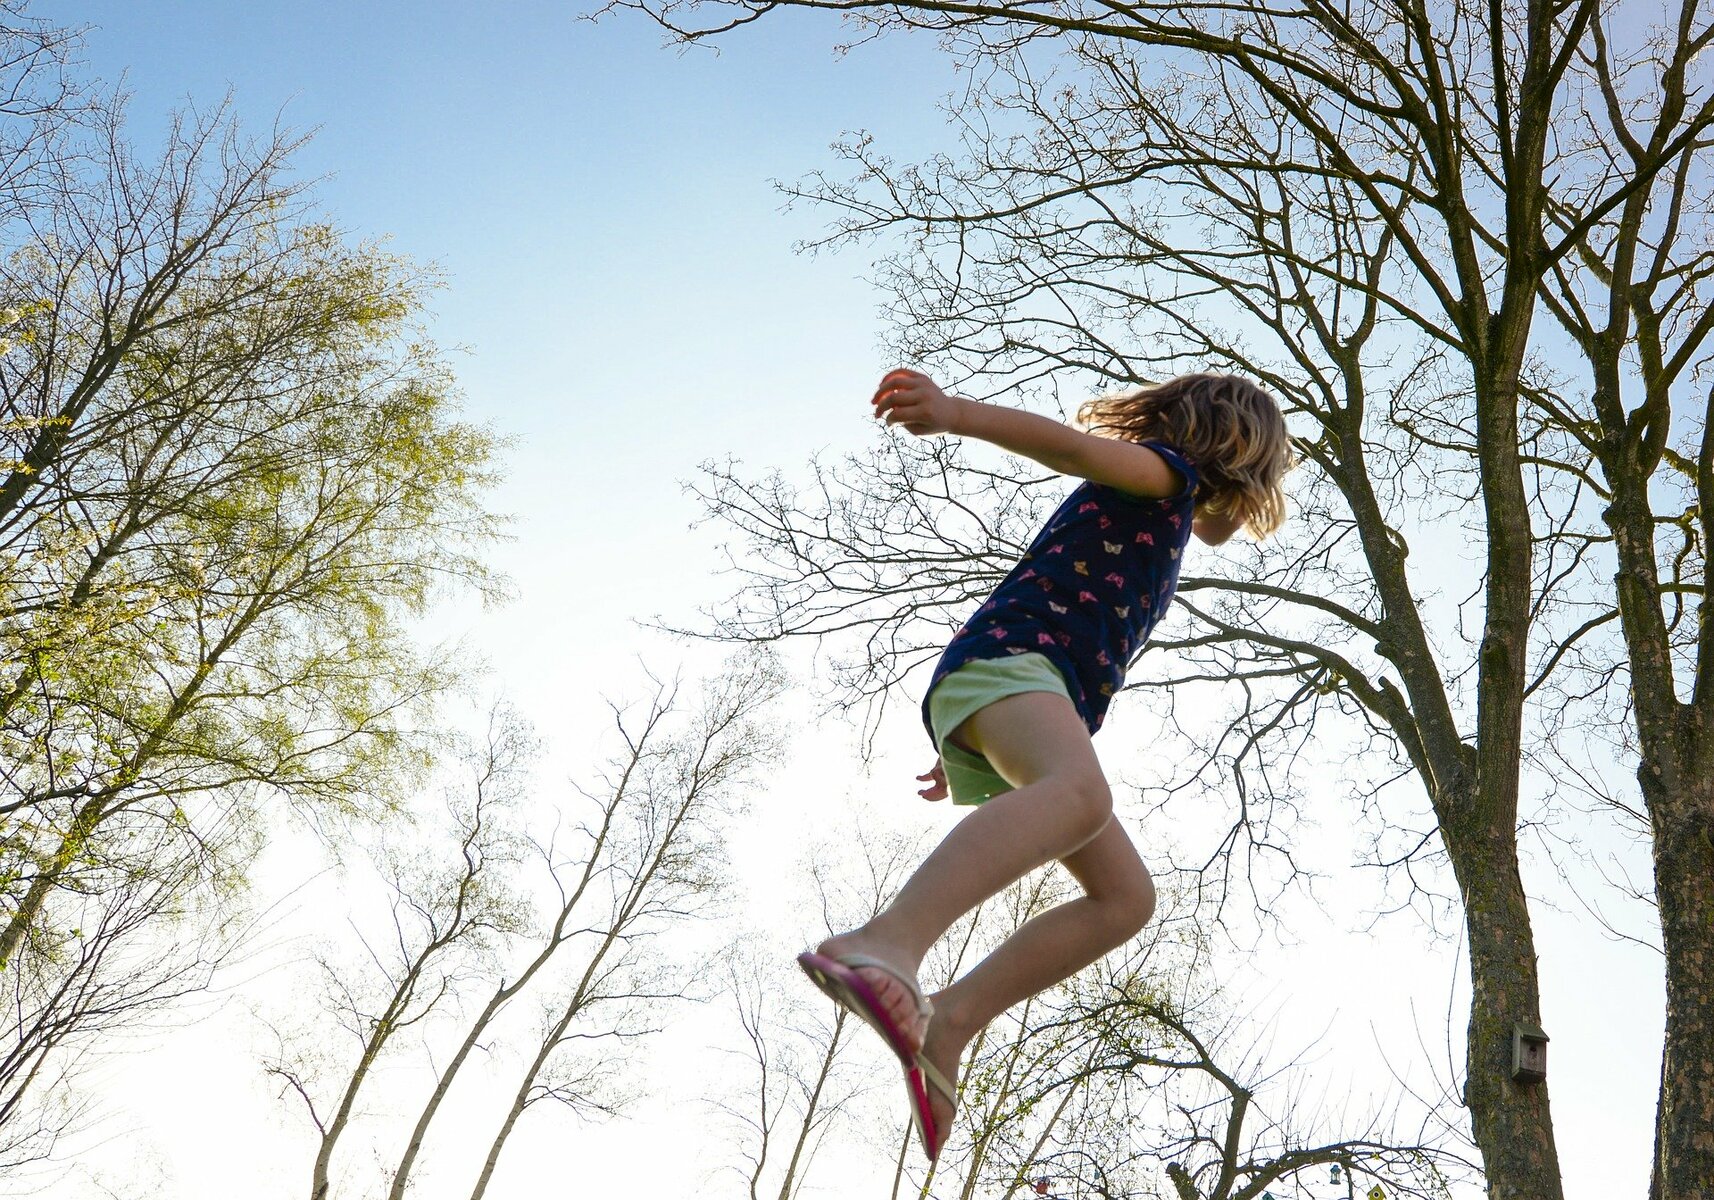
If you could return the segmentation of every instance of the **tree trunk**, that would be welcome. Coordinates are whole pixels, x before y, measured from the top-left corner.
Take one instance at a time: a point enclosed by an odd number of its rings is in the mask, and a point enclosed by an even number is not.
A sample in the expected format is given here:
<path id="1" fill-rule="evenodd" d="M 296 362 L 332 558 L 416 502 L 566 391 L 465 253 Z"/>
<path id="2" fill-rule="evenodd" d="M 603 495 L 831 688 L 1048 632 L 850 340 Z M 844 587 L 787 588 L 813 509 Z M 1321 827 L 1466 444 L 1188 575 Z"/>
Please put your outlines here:
<path id="1" fill-rule="evenodd" d="M 792 1200 L 799 1180 L 799 1167 L 804 1164 L 824 1088 L 831 1074 L 837 1052 L 840 1046 L 848 1012 L 842 1006 L 836 1015 L 832 1034 L 822 1059 L 809 1096 L 806 1101 L 804 1116 L 780 1188 L 778 1200 Z"/>
<path id="2" fill-rule="evenodd" d="M 480 1171 L 471 1193 L 470 1200 L 483 1200 L 505 1145 L 522 1114 L 528 1105 L 529 1093 L 533 1081 L 556 1043 L 550 1038 L 541 1048 L 530 1071 L 515 1095 L 485 1157 Z"/>
<path id="3" fill-rule="evenodd" d="M 1655 517 L 1648 489 L 1659 456 L 1663 429 L 1650 429 L 1640 417 L 1611 440 L 1602 466 L 1613 483 L 1613 501 L 1603 515 L 1613 533 L 1619 568 L 1615 586 L 1629 658 L 1632 703 L 1639 750 L 1638 781 L 1651 823 L 1654 878 L 1665 964 L 1666 1013 L 1651 1200 L 1706 1200 L 1714 1194 L 1714 984 L 1714 741 L 1706 700 L 1714 681 L 1714 665 L 1705 643 L 1699 656 L 1691 703 L 1682 702 L 1656 556 Z M 1699 465 L 1699 495 L 1704 504 L 1714 492 L 1714 459 L 1706 427 Z M 1617 356 L 1607 359 L 1604 380 L 1612 395 L 1618 395 Z M 1699 616 L 1704 640 L 1711 614 L 1705 591 Z M 1622 427 L 1622 413 L 1607 420 L 1609 427 Z"/>
<path id="4" fill-rule="evenodd" d="M 1707 1200 L 1714 1192 L 1714 1007 L 1708 1000 L 1714 993 L 1714 780 L 1708 771 L 1684 772 L 1689 754 L 1667 762 L 1649 756 L 1646 751 L 1639 776 L 1654 826 L 1654 866 L 1666 968 L 1666 1025 L 1651 1200 Z"/>
<path id="5" fill-rule="evenodd" d="M 1549 1200 L 1563 1195 L 1546 1083 L 1520 1085 L 1510 1078 L 1512 1030 L 1515 1023 L 1540 1024 L 1540 986 L 1527 900 L 1517 868 L 1514 830 L 1489 823 L 1460 821 L 1456 830 L 1447 829 L 1448 843 L 1459 843 L 1451 856 L 1465 906 L 1472 981 L 1472 1004 L 1468 1029 L 1465 1095 L 1493 1200 Z M 1475 807 L 1475 796 L 1456 797 L 1455 807 L 1466 812 Z"/>
<path id="6" fill-rule="evenodd" d="M 491 997 L 480 1016 L 473 1022 L 459 1048 L 441 1073 L 412 1130 L 406 1147 L 394 1172 L 388 1193 L 388 1200 L 404 1200 L 416 1160 L 425 1142 L 428 1129 L 450 1089 L 452 1083 L 498 1011 L 520 989 L 517 984 L 510 987 L 502 987 Z M 519 983 L 525 982 L 533 972 L 532 968 Z"/>
<path id="7" fill-rule="evenodd" d="M 1487 549 L 1486 611 L 1479 655 L 1474 790 L 1450 807 L 1438 805 L 1444 838 L 1464 902 L 1472 984 L 1472 1003 L 1467 1038 L 1465 1099 L 1471 1111 L 1473 1135 L 1482 1153 L 1490 1200 L 1561 1200 L 1563 1186 L 1545 1082 L 1518 1084 L 1510 1078 L 1513 1027 L 1520 1022 L 1540 1026 L 1540 986 L 1529 908 L 1518 865 L 1517 832 L 1526 672 L 1532 612 L 1533 519 L 1523 480 L 1519 439 L 1520 374 L 1534 300 L 1534 272 L 1514 261 L 1509 267 L 1500 311 L 1486 321 L 1483 343 L 1493 374 L 1476 380 L 1476 424 Z M 1508 211 L 1508 231 L 1534 230 L 1540 199 L 1534 196 L 1520 211 Z M 1539 162 L 1540 134 L 1519 141 L 1525 163 Z M 1514 246 L 1511 256 L 1528 259 L 1523 246 Z"/>

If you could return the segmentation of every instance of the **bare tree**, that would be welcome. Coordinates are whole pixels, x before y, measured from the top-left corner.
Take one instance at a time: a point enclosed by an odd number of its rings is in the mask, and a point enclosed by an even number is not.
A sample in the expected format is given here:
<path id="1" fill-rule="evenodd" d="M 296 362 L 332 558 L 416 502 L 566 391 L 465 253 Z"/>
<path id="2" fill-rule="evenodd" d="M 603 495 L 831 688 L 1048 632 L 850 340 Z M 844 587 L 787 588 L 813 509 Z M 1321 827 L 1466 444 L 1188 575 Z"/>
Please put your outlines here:
<path id="1" fill-rule="evenodd" d="M 87 117 L 91 104 L 68 65 L 78 43 L 78 34 L 41 18 L 30 17 L 24 0 L 7 0 L 0 4 L 0 226 L 9 223 L 31 209 L 39 196 L 36 183 L 42 170 L 65 150 L 65 128 Z"/>
<path id="2" fill-rule="evenodd" d="M 595 786 L 548 808 L 523 804 L 523 741 L 513 721 L 501 722 L 479 761 L 474 805 L 462 809 L 456 853 L 439 860 L 422 885 L 397 887 L 393 945 L 370 954 L 367 968 L 327 959 L 328 1013 L 350 1038 L 350 1054 L 278 1056 L 267 1065 L 307 1107 L 320 1138 L 310 1196 L 336 1195 L 341 1174 L 333 1159 L 383 1054 L 418 1063 L 422 1091 L 388 1100 L 398 1124 L 417 1113 L 392 1150 L 384 1133 L 372 1137 L 385 1168 L 377 1191 L 401 1197 L 435 1145 L 435 1122 L 479 1047 L 492 1059 L 516 1056 L 516 1079 L 470 1185 L 472 1198 L 484 1196 L 524 1115 L 547 1101 L 589 1118 L 615 1113 L 626 1097 L 614 1083 L 628 1046 L 656 1031 L 660 1005 L 694 994 L 694 977 L 656 945 L 663 933 L 714 913 L 724 881 L 722 840 L 726 823 L 759 769 L 777 753 L 777 735 L 763 718 L 780 680 L 768 656 L 750 654 L 686 698 L 677 683 L 658 684 L 645 705 L 612 709 L 620 749 Z M 553 836 L 529 836 L 522 831 L 526 806 L 532 823 L 552 820 Z M 507 1017 L 524 997 L 534 1002 L 538 1022 Z"/>
<path id="3" fill-rule="evenodd" d="M 851 1135 L 866 1124 L 855 1109 L 873 1077 L 848 1054 L 856 1027 L 850 1013 L 810 990 L 790 962 L 795 949 L 869 920 L 890 899 L 925 849 L 920 838 L 881 835 L 859 820 L 836 841 L 819 846 L 809 857 L 799 883 L 805 898 L 798 910 L 814 920 L 792 924 L 789 944 L 749 937 L 740 943 L 728 961 L 726 992 L 742 1036 L 742 1048 L 727 1051 L 754 1066 L 755 1074 L 732 1091 L 708 1097 L 710 1103 L 732 1120 L 739 1133 L 733 1145 L 752 1200 L 769 1193 L 790 1200 L 808 1188 L 819 1153 L 836 1134 Z M 912 1134 L 909 1125 L 893 1121 L 880 1128 L 884 1139 L 898 1148 L 897 1187 Z M 887 1110 L 897 1116 L 898 1080 L 886 1078 Z"/>
<path id="4" fill-rule="evenodd" d="M 682 731 L 657 731 L 660 722 L 678 702 L 675 689 L 658 692 L 636 734 L 618 722 L 628 749 L 609 775 L 603 799 L 588 796 L 599 820 L 582 826 L 583 852 L 552 863 L 556 881 L 563 875 L 578 879 L 577 894 L 596 881 L 588 913 L 581 922 L 567 982 L 550 995 L 549 1017 L 496 1132 L 472 1192 L 472 1200 L 485 1194 L 504 1148 L 526 1110 L 544 1099 L 577 1109 L 614 1107 L 620 1099 L 589 1085 L 596 1075 L 577 1068 L 613 1057 L 602 1042 L 628 1042 L 653 1031 L 645 1021 L 659 1002 L 685 998 L 693 989 L 681 967 L 664 967 L 652 951 L 653 940 L 664 930 L 712 912 L 711 904 L 725 883 L 722 823 L 760 768 L 775 759 L 779 737 L 759 722 L 760 711 L 779 693 L 780 681 L 770 656 L 753 654 L 707 684 Z M 577 913 L 578 901 L 561 888 L 562 913 Z"/>
<path id="5" fill-rule="evenodd" d="M 32 1163 L 46 1180 L 64 1172 L 60 1141 L 101 1116 L 99 1100 L 83 1089 L 79 1071 L 89 1061 L 114 1052 L 129 1031 L 147 1033 L 158 1025 L 160 1010 L 207 990 L 219 968 L 237 965 L 258 930 L 236 895 L 236 879 L 220 863 L 238 860 L 246 834 L 234 814 L 199 813 L 194 820 L 203 837 L 188 844 L 181 830 L 139 821 L 132 826 L 125 859 L 111 863 L 86 892 L 58 909 L 67 926 L 54 959 L 25 954 L 3 977 L 8 1018 L 0 1051 L 0 1166 L 11 1180 L 24 1180 Z"/>
<path id="6" fill-rule="evenodd" d="M 1156 681 L 1231 681 L 1237 715 L 1204 765 L 1229 777 L 1243 804 L 1214 872 L 1284 853 L 1280 823 L 1296 800 L 1281 771 L 1341 714 L 1370 742 L 1377 782 L 1356 797 L 1382 824 L 1375 860 L 1419 887 L 1444 855 L 1462 905 L 1473 983 L 1464 1091 L 1494 1196 L 1561 1195 L 1547 1089 L 1510 1080 L 1511 1029 L 1540 1015 L 1534 943 L 1517 857 L 1521 773 L 1532 710 L 1549 734 L 1595 692 L 1633 708 L 1666 950 L 1669 1003 L 1655 1195 L 1687 1199 L 1714 1190 L 1714 1147 L 1691 1132 L 1712 1124 L 1709 839 L 1714 806 L 1703 690 L 1712 635 L 1687 618 L 1686 597 L 1704 597 L 1710 460 L 1706 407 L 1683 399 L 1704 368 L 1708 314 L 1705 164 L 1714 112 L 1698 57 L 1712 34 L 1699 5 L 1682 4 L 1654 23 L 1582 0 L 1561 3 L 1047 4 L 787 1 L 634 6 L 688 39 L 721 33 L 784 6 L 843 11 L 860 38 L 902 28 L 935 30 L 967 70 L 970 86 L 953 117 L 960 153 L 900 167 L 862 138 L 847 143 L 852 182 L 815 177 L 793 191 L 841 211 L 834 239 L 896 233 L 906 246 L 886 267 L 903 351 L 1000 386 L 1077 376 L 1124 385 L 1192 365 L 1251 373 L 1288 399 L 1308 463 L 1297 535 L 1186 582 Z M 735 637 L 862 634 L 850 682 L 885 688 L 946 623 L 991 576 L 995 553 L 957 519 L 945 546 L 888 537 L 941 491 L 994 498 L 994 483 L 961 475 L 957 460 L 904 449 L 882 494 L 856 499 L 843 477 L 819 498 L 714 474 L 711 506 L 741 531 L 746 591 L 722 629 Z M 1453 523 L 1477 557 L 1468 580 L 1437 541 L 1436 524 Z M 1479 600 L 1479 635 L 1465 637 L 1463 607 L 1439 600 L 1442 587 Z M 1393 779 L 1414 774 L 1432 809 L 1425 825 Z M 990 506 L 959 515 L 977 527 L 1016 528 Z M 1626 642 L 1616 664 L 1601 640 L 1616 619 Z"/>
<path id="7" fill-rule="evenodd" d="M 743 1176 L 750 1200 L 760 1200 L 769 1195 L 788 1200 L 801 1193 L 819 1149 L 849 1108 L 857 1087 L 841 1078 L 841 1052 L 847 1048 L 855 1024 L 848 1010 L 836 1006 L 829 1017 L 823 1004 L 811 1006 L 778 964 L 787 956 L 770 948 L 766 959 L 755 951 L 729 961 L 726 992 L 746 1042 L 744 1055 L 756 1071 L 753 1087 L 740 1099 L 717 1099 L 712 1102 L 743 1132 L 734 1152 L 742 1161 L 731 1168 Z M 818 1021 L 809 1011 L 827 1018 Z"/>
<path id="8" fill-rule="evenodd" d="M 1310 1098 L 1311 1076 L 1302 1053 L 1274 1057 L 1266 1039 L 1228 1010 L 1205 953 L 1206 934 L 1189 921 L 1156 923 L 1127 951 L 1032 999 L 1001 1018 L 972 1046 L 959 1085 L 958 1141 L 919 1185 L 921 1196 L 950 1185 L 962 1200 L 988 1195 L 1015 1196 L 1044 1175 L 1070 1181 L 1084 1194 L 1116 1198 L 1174 1194 L 1181 1200 L 1248 1200 L 1336 1163 L 1396 1195 L 1439 1197 L 1448 1183 L 1474 1173 L 1461 1156 L 1462 1143 L 1443 1116 L 1453 1097 L 1393 1098 L 1391 1114 L 1347 1106 L 1330 1111 Z M 1039 911 L 1063 901 L 1070 882 L 1051 874 L 1019 884 L 996 899 L 950 948 L 956 960 L 969 961 Z M 1407 1103 L 1415 1125 L 1400 1119 Z"/>
<path id="9" fill-rule="evenodd" d="M 798 998 L 774 996 L 748 954 L 733 975 L 742 1047 L 731 1052 L 755 1064 L 739 1099 L 718 1098 L 742 1132 L 732 1156 L 753 1200 L 766 1194 L 785 1200 L 824 1184 L 817 1153 L 830 1138 L 895 1156 L 891 1196 L 1013 1197 L 1044 1176 L 1073 1181 L 1078 1194 L 1127 1199 L 1172 1194 L 1183 1200 L 1250 1200 L 1338 1164 L 1367 1187 L 1382 1182 L 1389 1195 L 1435 1197 L 1474 1174 L 1447 1095 L 1399 1095 L 1386 1113 L 1317 1103 L 1301 1055 L 1276 1056 L 1250 1023 L 1233 1017 L 1211 979 L 1206 932 L 1187 919 L 1156 923 L 1124 954 L 1018 1006 L 993 1023 L 968 1048 L 959 1077 L 956 1125 L 937 1165 L 923 1171 L 909 1124 L 901 1115 L 894 1064 L 866 1034 L 848 1054 L 842 1013 L 815 999 L 835 1024 L 807 1024 Z M 801 908 L 827 913 L 823 928 L 839 928 L 886 899 L 918 851 L 905 840 L 876 838 L 859 827 L 851 854 L 816 853 Z M 1029 918 L 1065 900 L 1072 881 L 1048 871 L 1016 884 L 962 921 L 937 945 L 925 970 L 925 982 L 958 976 Z M 884 1103 L 857 1106 L 860 1087 Z"/>
<path id="10" fill-rule="evenodd" d="M 1309 1070 L 1271 1067 L 1248 1024 L 1222 1012 L 1217 994 L 1187 1002 L 1187 988 L 1172 986 L 1134 960 L 1084 982 L 1038 1032 L 1059 1032 L 1072 1039 L 1074 1068 L 1047 1088 L 1082 1090 L 1081 1109 L 1066 1126 L 1079 1130 L 1077 1138 L 1058 1138 L 1037 1157 L 1100 1195 L 1133 1194 L 1140 1188 L 1168 1183 L 1179 1200 L 1248 1200 L 1281 1185 L 1295 1189 L 1337 1164 L 1361 1193 L 1378 1184 L 1391 1196 L 1441 1197 L 1479 1173 L 1462 1155 L 1458 1133 L 1445 1127 L 1443 1115 L 1456 1097 L 1437 1097 L 1407 1118 L 1401 1106 L 1368 1114 L 1330 1107 L 1311 1096 Z M 1088 1114 L 1105 1136 L 1089 1137 Z M 1288 1056 L 1299 1065 L 1313 1056 L 1302 1051 Z"/>
<path id="11" fill-rule="evenodd" d="M 1575 169 L 1548 191 L 1543 232 L 1561 250 L 1539 288 L 1543 304 L 1578 351 L 1579 375 L 1564 392 L 1541 396 L 1540 407 L 1599 470 L 1588 490 L 1601 522 L 1585 536 L 1611 545 L 1615 597 L 1593 620 L 1618 618 L 1624 649 L 1623 661 L 1599 665 L 1617 675 L 1634 724 L 1636 773 L 1653 852 L 1653 889 L 1666 967 L 1667 1014 L 1651 1196 L 1657 1200 L 1706 1194 L 1714 1183 L 1714 975 L 1714 617 L 1709 608 L 1708 553 L 1714 538 L 1714 389 L 1709 388 L 1714 199 L 1706 182 L 1712 108 L 1705 61 L 1714 22 L 1697 4 L 1667 11 L 1642 46 L 1611 23 L 1595 22 L 1576 51 L 1581 77 L 1599 99 L 1569 119 Z"/>
<path id="12" fill-rule="evenodd" d="M 517 715 L 500 709 L 492 714 L 485 744 L 467 755 L 472 778 L 466 796 L 448 796 L 445 844 L 407 854 L 389 847 L 383 868 L 391 900 L 385 943 L 360 936 L 368 969 L 356 972 L 325 954 L 320 961 L 325 1011 L 356 1052 L 349 1060 L 326 1049 L 324 1030 L 310 1031 L 311 1050 L 292 1049 L 282 1036 L 279 1052 L 265 1062 L 265 1070 L 301 1101 L 318 1135 L 309 1191 L 312 1200 L 322 1200 L 333 1193 L 333 1157 L 359 1110 L 360 1097 L 383 1058 L 409 1048 L 422 1025 L 478 978 L 508 936 L 522 931 L 524 904 L 510 883 L 521 858 L 522 839 L 511 817 L 520 795 L 532 745 Z"/>

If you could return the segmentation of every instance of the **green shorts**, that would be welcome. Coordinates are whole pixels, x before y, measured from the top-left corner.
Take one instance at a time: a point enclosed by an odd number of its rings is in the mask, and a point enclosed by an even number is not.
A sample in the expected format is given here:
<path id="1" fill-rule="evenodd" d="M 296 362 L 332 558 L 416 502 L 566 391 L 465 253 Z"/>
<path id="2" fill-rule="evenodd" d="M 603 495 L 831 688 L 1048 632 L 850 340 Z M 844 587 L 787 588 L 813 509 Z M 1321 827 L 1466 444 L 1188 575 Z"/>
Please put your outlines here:
<path id="1" fill-rule="evenodd" d="M 1062 673 L 1049 659 L 1037 652 L 1003 658 L 970 660 L 935 684 L 928 701 L 930 724 L 954 805 L 975 805 L 1012 788 L 983 757 L 951 742 L 948 738 L 967 718 L 986 706 L 1011 695 L 1036 691 L 1053 692 L 1071 698 Z"/>

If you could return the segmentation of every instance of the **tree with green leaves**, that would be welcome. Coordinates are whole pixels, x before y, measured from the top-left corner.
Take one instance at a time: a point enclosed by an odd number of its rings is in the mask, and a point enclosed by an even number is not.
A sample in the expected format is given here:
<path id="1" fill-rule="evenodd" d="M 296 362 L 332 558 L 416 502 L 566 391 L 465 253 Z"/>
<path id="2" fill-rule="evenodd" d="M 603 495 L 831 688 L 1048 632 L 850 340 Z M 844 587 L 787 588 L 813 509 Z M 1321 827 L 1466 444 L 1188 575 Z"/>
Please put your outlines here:
<path id="1" fill-rule="evenodd" d="M 1374 861 L 1416 895 L 1446 863 L 1463 919 L 1472 986 L 1463 1093 L 1494 1197 L 1562 1195 L 1548 1086 L 1510 1078 L 1511 1031 L 1541 1016 L 1536 948 L 1518 854 L 1526 762 L 1553 765 L 1652 850 L 1668 1003 L 1652 1192 L 1656 1200 L 1689 1200 L 1713 1193 L 1714 1002 L 1714 741 L 1707 728 L 1714 631 L 1705 614 L 1714 453 L 1706 396 L 1711 272 L 1706 178 L 1714 116 L 1706 52 L 1714 24 L 1695 2 L 1648 16 L 1587 1 L 1490 3 L 991 3 L 981 0 L 640 0 L 630 4 L 684 39 L 709 39 L 787 7 L 841 12 L 859 39 L 915 29 L 937 34 L 969 79 L 950 124 L 959 146 L 918 165 L 898 165 L 862 137 L 845 143 L 849 178 L 813 177 L 791 191 L 839 214 L 832 241 L 896 237 L 884 270 L 903 359 L 935 363 L 972 388 L 1130 385 L 1187 369 L 1232 369 L 1263 381 L 1286 401 L 1304 450 L 1295 535 L 1183 582 L 1179 618 L 1133 674 L 1139 684 L 1223 685 L 1232 717 L 1194 764 L 1239 801 L 1230 832 L 1205 865 L 1217 892 L 1260 861 L 1296 871 L 1279 823 L 1302 798 L 1289 768 L 1348 730 L 1366 769 L 1350 800 L 1376 826 Z M 743 590 L 717 627 L 734 638 L 844 637 L 843 696 L 884 695 L 1009 564 L 1033 505 L 1030 477 L 972 470 L 950 449 L 892 447 L 802 490 L 717 467 L 704 494 L 740 535 Z M 1574 729 L 1638 771 L 1640 799 L 1595 768 L 1572 776 Z"/>
<path id="2" fill-rule="evenodd" d="M 477 554 L 499 529 L 482 504 L 495 450 L 491 435 L 460 420 L 453 378 L 416 323 L 432 279 L 408 262 L 348 239 L 314 213 L 311 197 L 289 174 L 297 140 L 279 132 L 251 141 L 223 109 L 176 118 L 157 154 L 142 156 L 129 143 L 118 104 L 92 100 L 75 118 L 42 123 L 29 153 L 11 154 L 0 211 L 0 659 L 0 970 L 29 996 L 2 1025 L 12 1062 L 36 1062 L 49 1026 L 63 1054 L 97 1034 L 67 999 L 114 971 L 118 953 L 88 953 L 93 928 L 76 913 L 152 881 L 175 881 L 154 909 L 204 921 L 237 891 L 267 828 L 293 814 L 321 827 L 386 814 L 423 762 L 420 704 L 459 679 L 460 664 L 420 652 L 406 624 L 444 584 L 496 590 Z M 104 925 L 143 945 L 156 921 Z M 24 1120 L 29 1107 L 16 1092 L 0 1118 Z M 20 35 L 0 30 L 16 59 Z"/>

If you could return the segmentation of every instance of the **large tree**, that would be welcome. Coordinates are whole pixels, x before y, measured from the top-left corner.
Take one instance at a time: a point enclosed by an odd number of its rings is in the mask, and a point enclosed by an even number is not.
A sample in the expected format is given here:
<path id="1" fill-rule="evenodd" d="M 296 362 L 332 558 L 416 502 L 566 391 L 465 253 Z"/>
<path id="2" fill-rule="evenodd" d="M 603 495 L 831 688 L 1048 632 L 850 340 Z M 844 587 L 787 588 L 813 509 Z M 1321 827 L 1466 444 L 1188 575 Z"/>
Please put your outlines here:
<path id="1" fill-rule="evenodd" d="M 1383 860 L 1411 873 L 1429 850 L 1445 854 L 1461 901 L 1472 985 L 1464 1093 L 1495 1197 L 1561 1195 L 1547 1087 L 1509 1078 L 1511 1030 L 1541 1013 L 1534 939 L 1518 861 L 1521 769 L 1536 719 L 1550 730 L 1592 699 L 1631 708 L 1667 967 L 1668 1006 L 1654 1194 L 1682 1200 L 1714 1188 L 1714 1008 L 1714 754 L 1706 726 L 1714 631 L 1686 602 L 1706 599 L 1705 559 L 1714 486 L 1706 404 L 1690 397 L 1708 361 L 1707 155 L 1714 108 L 1699 60 L 1712 28 L 1694 3 L 1659 16 L 1577 0 L 1561 2 L 1159 3 L 808 0 L 636 6 L 682 37 L 707 38 L 788 6 L 844 12 L 862 37 L 904 28 L 934 30 L 967 71 L 970 87 L 951 117 L 961 146 L 918 166 L 898 166 L 863 139 L 847 144 L 851 179 L 815 178 L 796 190 L 842 211 L 836 237 L 899 236 L 887 268 L 903 352 L 994 385 L 1067 377 L 1125 385 L 1195 365 L 1258 376 L 1286 399 L 1307 460 L 1294 532 L 1183 585 L 1180 622 L 1163 639 L 1190 678 L 1235 682 L 1242 702 L 1225 740 L 1202 763 L 1229 771 L 1244 803 L 1227 850 L 1265 849 L 1274 787 L 1242 788 L 1334 711 L 1352 714 L 1428 796 L 1431 824 Z M 849 471 L 830 472 L 819 494 L 717 470 L 707 497 L 749 539 L 738 565 L 750 581 L 720 627 L 737 638 L 866 633 L 844 679 L 858 692 L 884 689 L 920 658 L 1010 557 L 1031 506 L 1011 503 L 1028 480 L 971 473 L 953 451 L 897 448 Z M 1461 582 L 1448 524 L 1471 546 L 1479 632 L 1464 637 L 1462 609 L 1438 597 Z M 1407 827 L 1409 800 L 1379 784 L 1362 795 L 1398 831 Z M 1616 658 L 1601 637 L 1616 618 L 1625 642 Z"/>
<path id="2" fill-rule="evenodd" d="M 489 582 L 475 553 L 496 529 L 481 503 L 493 449 L 490 436 L 458 419 L 456 390 L 436 350 L 415 325 L 430 278 L 407 262 L 348 239 L 318 217 L 290 171 L 293 137 L 245 138 L 224 110 L 178 117 L 154 154 L 133 151 L 117 104 L 93 100 L 39 122 L 29 152 L 9 155 L 0 214 L 0 700 L 0 967 L 17 1002 L 7 1007 L 0 1121 L 30 1121 L 27 1095 L 58 1078 L 44 1056 L 89 1046 L 114 998 L 92 1008 L 91 989 L 117 988 L 129 1006 L 169 994 L 150 973 L 128 974 L 118 945 L 91 946 L 93 937 L 120 938 L 137 954 L 173 914 L 208 922 L 239 887 L 263 825 L 295 812 L 317 824 L 386 812 L 421 759 L 410 708 L 455 679 L 456 665 L 422 654 L 407 623 L 443 581 Z M 18 55 L 20 33 L 0 29 L 7 54 Z"/>

